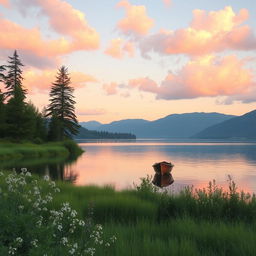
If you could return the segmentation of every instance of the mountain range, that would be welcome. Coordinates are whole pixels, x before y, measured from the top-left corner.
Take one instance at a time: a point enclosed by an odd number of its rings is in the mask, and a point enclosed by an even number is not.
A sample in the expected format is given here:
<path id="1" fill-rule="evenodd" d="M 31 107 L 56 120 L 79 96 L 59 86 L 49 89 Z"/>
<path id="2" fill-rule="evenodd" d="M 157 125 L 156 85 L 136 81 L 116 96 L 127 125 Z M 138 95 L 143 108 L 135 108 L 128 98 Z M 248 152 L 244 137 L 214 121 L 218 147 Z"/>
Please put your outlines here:
<path id="1" fill-rule="evenodd" d="M 115 133 L 122 133 L 135 134 L 139 138 L 189 138 L 195 135 L 212 126 L 216 125 L 237 117 L 233 115 L 228 115 L 217 113 L 211 113 L 195 112 L 197 113 L 174 114 L 152 121 L 141 119 L 129 119 L 117 121 L 112 122 L 108 124 L 103 124 L 97 121 L 81 122 L 80 125 L 90 130 L 105 131 Z"/>
<path id="2" fill-rule="evenodd" d="M 244 139 L 256 139 L 256 110 L 249 112 L 241 116 L 231 118 L 231 119 L 225 121 L 207 128 L 193 136 L 194 138 L 205 139 L 237 139 L 235 138 Z"/>

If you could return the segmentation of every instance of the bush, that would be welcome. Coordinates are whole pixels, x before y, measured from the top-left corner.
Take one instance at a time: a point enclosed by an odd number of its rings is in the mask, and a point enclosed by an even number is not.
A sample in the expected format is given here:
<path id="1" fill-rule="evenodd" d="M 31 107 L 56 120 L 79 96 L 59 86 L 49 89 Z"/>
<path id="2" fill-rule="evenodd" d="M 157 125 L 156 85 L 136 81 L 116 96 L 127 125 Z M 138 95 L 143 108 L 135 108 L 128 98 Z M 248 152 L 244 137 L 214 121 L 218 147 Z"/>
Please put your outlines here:
<path id="1" fill-rule="evenodd" d="M 42 255 L 94 255 L 97 249 L 104 247 L 106 249 L 116 240 L 115 236 L 107 240 L 103 239 L 103 229 L 101 225 L 94 225 L 90 218 L 82 219 L 78 219 L 78 213 L 70 207 L 69 202 L 61 203 L 57 209 L 52 208 L 53 195 L 61 191 L 56 187 L 55 182 L 49 180 L 49 176 L 45 176 L 44 180 L 40 181 L 33 177 L 24 168 L 19 175 L 15 173 L 8 174 L 0 173 L 0 234 L 0 255 L 27 255 L 31 256 Z"/>

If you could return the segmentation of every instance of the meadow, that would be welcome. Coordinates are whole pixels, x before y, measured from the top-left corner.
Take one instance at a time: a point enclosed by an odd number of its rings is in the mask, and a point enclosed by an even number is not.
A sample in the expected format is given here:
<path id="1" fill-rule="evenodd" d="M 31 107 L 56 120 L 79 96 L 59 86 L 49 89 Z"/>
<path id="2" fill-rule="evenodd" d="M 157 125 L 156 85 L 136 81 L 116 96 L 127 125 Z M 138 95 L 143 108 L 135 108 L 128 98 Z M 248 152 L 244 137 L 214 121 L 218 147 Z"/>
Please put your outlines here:
<path id="1" fill-rule="evenodd" d="M 16 187 L 19 191 L 14 200 L 1 200 L 5 205 L 0 208 L 1 225 L 0 238 L 0 247 L 3 253 L 7 244 L 21 236 L 26 247 L 17 248 L 18 255 L 43 255 L 42 251 L 49 255 L 87 255 L 231 255 L 256 255 L 256 201 L 255 196 L 238 191 L 235 183 L 230 178 L 229 185 L 229 190 L 225 191 L 216 185 L 214 181 L 209 183 L 208 188 L 197 190 L 189 187 L 177 194 L 157 193 L 156 188 L 151 185 L 149 177 L 141 179 L 141 184 L 135 185 L 133 190 L 117 191 L 110 186 L 102 187 L 91 186 L 77 187 L 67 183 L 59 182 L 52 189 L 59 190 L 44 207 L 35 206 L 32 202 L 38 199 L 35 187 L 39 188 L 41 194 L 40 198 L 46 198 L 53 183 L 45 183 L 46 181 L 37 177 L 28 177 L 26 187 L 23 180 L 14 175 L 10 180 L 16 180 L 10 189 Z M 81 230 L 69 239 L 71 217 L 67 217 L 61 225 L 61 230 L 56 230 L 56 223 L 60 223 L 60 218 L 52 222 L 52 212 L 61 212 L 66 201 L 75 212 L 74 216 L 86 223 L 90 223 L 91 227 L 97 227 L 98 222 L 103 225 L 103 230 L 100 234 L 101 238 L 86 248 L 80 248 L 85 242 L 85 238 L 94 238 L 92 229 L 83 233 Z M 44 220 L 45 229 L 33 227 L 33 217 L 28 222 L 28 216 L 32 212 L 36 212 L 35 219 L 40 215 Z M 11 184 L 5 184 L 6 177 L 13 174 L 4 173 L 0 179 L 1 194 L 2 198 L 7 194 Z M 30 207 L 28 202 L 23 203 L 28 210 L 22 213 L 18 208 L 23 201 L 22 194 L 33 195 Z M 66 244 L 57 242 L 52 234 L 57 234 L 59 242 L 66 238 L 74 242 L 68 248 Z M 31 237 L 37 237 L 37 247 L 28 246 Z M 113 236 L 118 239 L 114 243 L 97 241 L 109 241 Z M 76 243 L 79 249 L 71 250 Z M 8 215 L 7 225 L 4 221 Z M 47 243 L 44 241 L 47 234 Z M 16 200 L 16 206 L 12 205 Z"/>

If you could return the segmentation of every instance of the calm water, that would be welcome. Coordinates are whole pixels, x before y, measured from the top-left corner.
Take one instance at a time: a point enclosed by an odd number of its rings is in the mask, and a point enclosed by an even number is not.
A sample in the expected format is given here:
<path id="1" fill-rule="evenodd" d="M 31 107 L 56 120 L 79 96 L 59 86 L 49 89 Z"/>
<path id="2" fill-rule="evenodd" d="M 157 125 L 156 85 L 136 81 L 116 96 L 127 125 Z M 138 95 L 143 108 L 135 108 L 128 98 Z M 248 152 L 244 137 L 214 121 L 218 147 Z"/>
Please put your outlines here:
<path id="1" fill-rule="evenodd" d="M 227 143 L 223 142 L 217 143 L 174 142 L 158 140 L 136 140 L 138 141 L 115 142 L 81 142 L 79 144 L 86 152 L 75 161 L 64 162 L 57 159 L 48 159 L 41 162 L 35 162 L 27 161 L 19 163 L 0 163 L 0 167 L 26 167 L 32 171 L 43 175 L 47 173 L 54 179 L 63 179 L 70 180 L 77 185 L 86 185 L 90 184 L 103 185 L 110 184 L 114 186 L 118 189 L 132 187 L 134 183 L 139 183 L 140 177 L 145 177 L 148 175 L 154 175 L 152 164 L 161 161 L 170 161 L 175 165 L 172 172 L 175 182 L 172 186 L 194 185 L 196 187 L 206 187 L 209 181 L 215 179 L 217 183 L 223 186 L 227 186 L 228 175 L 232 176 L 239 188 L 249 192 L 256 192 L 256 143 Z"/>
<path id="2" fill-rule="evenodd" d="M 232 177 L 240 188 L 249 192 L 256 192 L 256 143 L 227 143 L 223 142 L 217 143 L 170 142 L 158 140 L 138 140 L 135 142 L 97 142 L 80 143 L 80 146 L 86 151 L 71 168 L 77 174 L 76 185 L 96 184 L 99 185 L 109 184 L 113 185 L 118 189 L 130 187 L 135 183 L 139 183 L 140 177 L 146 177 L 147 174 L 154 175 L 152 164 L 161 161 L 170 161 L 175 165 L 172 172 L 175 182 L 175 186 L 180 185 L 193 185 L 196 187 L 206 187 L 209 181 L 215 179 L 217 183 L 223 186 L 227 186 L 228 174 Z"/>

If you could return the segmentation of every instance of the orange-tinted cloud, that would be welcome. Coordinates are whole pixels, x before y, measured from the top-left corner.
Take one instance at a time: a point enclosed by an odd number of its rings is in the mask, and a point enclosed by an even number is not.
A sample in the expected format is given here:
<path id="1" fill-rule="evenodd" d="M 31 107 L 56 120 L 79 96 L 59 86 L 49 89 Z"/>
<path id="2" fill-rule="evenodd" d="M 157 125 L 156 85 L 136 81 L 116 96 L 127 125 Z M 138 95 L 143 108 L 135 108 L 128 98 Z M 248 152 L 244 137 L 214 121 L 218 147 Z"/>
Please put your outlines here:
<path id="1" fill-rule="evenodd" d="M 43 39 L 39 29 L 36 28 L 32 29 L 28 29 L 21 26 L 6 19 L 0 19 L 0 25 L 1 29 L 0 38 L 0 48 L 5 49 L 17 49 L 21 50 L 30 51 L 37 55 L 42 56 L 50 56 L 52 57 L 64 54 L 72 51 L 72 48 L 70 42 L 63 38 L 55 40 L 45 40 Z"/>
<path id="2" fill-rule="evenodd" d="M 201 97 L 207 97 L 225 95 L 227 96 L 232 95 L 242 95 L 247 93 L 255 84 L 252 70 L 248 69 L 244 67 L 245 64 L 243 60 L 239 60 L 234 56 L 228 56 L 221 58 L 210 56 L 203 56 L 205 57 L 198 58 L 189 62 L 176 74 L 169 73 L 159 86 L 152 80 L 148 78 L 142 78 L 131 80 L 128 83 L 130 87 L 136 87 L 140 90 L 155 93 L 158 99 L 164 99 L 168 100 L 173 99 L 185 99 Z"/>
<path id="3" fill-rule="evenodd" d="M 43 91 L 49 91 L 53 82 L 55 82 L 56 78 L 57 70 L 48 70 L 40 71 L 36 69 L 29 69 L 24 72 L 24 83 L 25 87 L 30 91 L 28 92 Z M 70 72 L 71 82 L 71 86 L 75 87 L 76 88 L 80 88 L 84 86 L 86 84 L 90 82 L 97 82 L 97 79 L 90 75 L 82 73 L 83 72 Z"/>
<path id="4" fill-rule="evenodd" d="M 125 9 L 126 15 L 124 18 L 119 21 L 117 26 L 124 34 L 133 35 L 146 35 L 153 26 L 154 24 L 154 20 L 149 17 L 148 16 L 146 12 L 146 7 L 142 5 L 131 5 L 128 0 L 123 0 L 119 2 L 117 6 L 119 7 L 123 7 Z"/>
<path id="5" fill-rule="evenodd" d="M 38 8 L 48 19 L 51 28 L 61 36 L 56 39 L 44 39 L 40 29 L 37 27 L 30 29 L 24 27 L 9 20 L 0 17 L 0 25 L 1 29 L 0 40 L 0 49 L 9 50 L 18 49 L 25 55 L 40 57 L 46 59 L 54 58 L 80 50 L 93 50 L 99 48 L 99 36 L 95 29 L 89 26 L 85 18 L 83 13 L 78 10 L 74 9 L 71 5 L 64 1 L 58 0 L 36 0 L 32 1 L 24 0 L 18 0 L 12 4 L 15 7 L 21 8 L 26 6 L 26 11 L 31 9 L 28 7 Z"/>
<path id="6" fill-rule="evenodd" d="M 0 0 L 0 5 L 2 5 L 6 7 L 9 7 L 10 3 L 9 4 L 9 0 Z"/>
<path id="7" fill-rule="evenodd" d="M 256 39 L 251 29 L 246 25 L 241 24 L 248 19 L 249 15 L 248 10 L 242 9 L 236 14 L 230 6 L 223 8 L 224 10 L 207 12 L 203 10 L 193 10 L 193 20 L 188 28 L 171 31 L 163 30 L 144 39 L 141 43 L 140 47 L 143 56 L 150 57 L 146 55 L 152 50 L 161 54 L 178 54 L 199 55 L 208 54 L 214 52 L 219 52 L 228 49 L 237 49 L 250 50 L 256 48 Z"/>
<path id="8" fill-rule="evenodd" d="M 133 79 L 129 80 L 128 85 L 133 88 L 138 88 L 140 90 L 148 92 L 153 92 L 153 93 L 157 92 L 158 88 L 158 86 L 156 82 L 151 79 L 147 77 L 145 78 L 141 78 Z"/>
<path id="9" fill-rule="evenodd" d="M 107 84 L 103 84 L 103 89 L 106 91 L 107 95 L 113 95 L 117 93 L 118 84 L 114 82 Z"/>
<path id="10" fill-rule="evenodd" d="M 129 57 L 133 57 L 134 55 L 134 46 L 132 42 L 126 41 L 120 38 L 115 39 L 111 40 L 109 45 L 105 51 L 104 53 L 113 57 L 114 58 L 122 59 L 127 53 Z"/>

